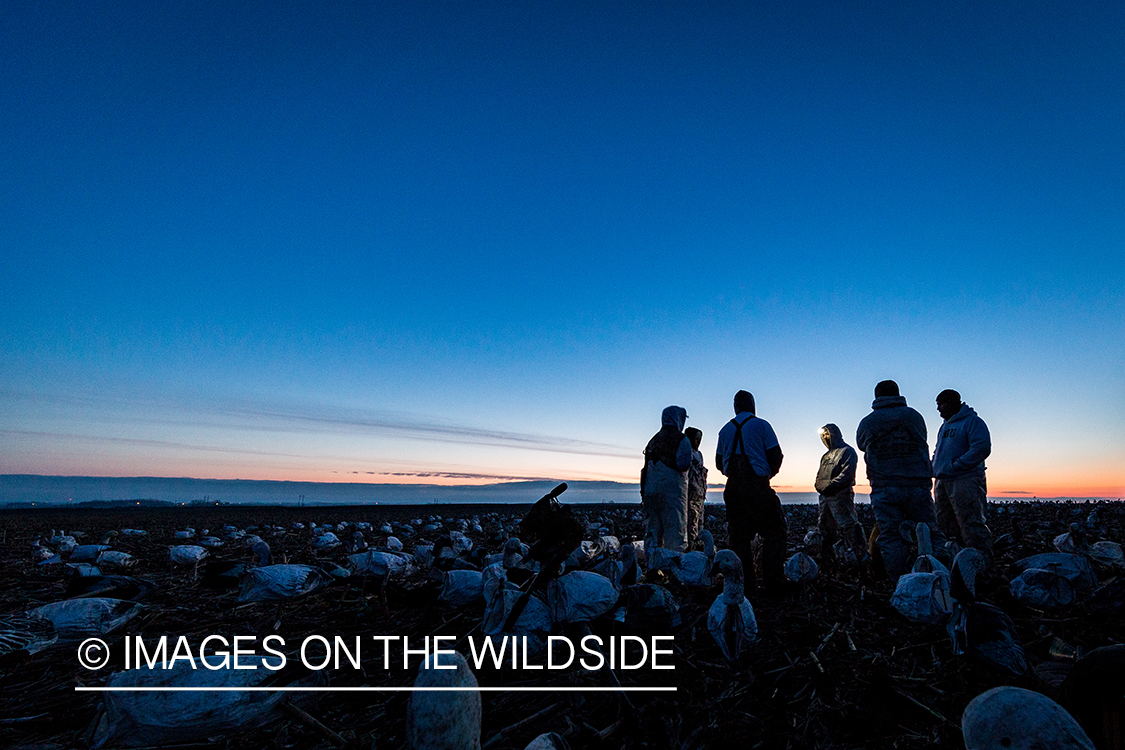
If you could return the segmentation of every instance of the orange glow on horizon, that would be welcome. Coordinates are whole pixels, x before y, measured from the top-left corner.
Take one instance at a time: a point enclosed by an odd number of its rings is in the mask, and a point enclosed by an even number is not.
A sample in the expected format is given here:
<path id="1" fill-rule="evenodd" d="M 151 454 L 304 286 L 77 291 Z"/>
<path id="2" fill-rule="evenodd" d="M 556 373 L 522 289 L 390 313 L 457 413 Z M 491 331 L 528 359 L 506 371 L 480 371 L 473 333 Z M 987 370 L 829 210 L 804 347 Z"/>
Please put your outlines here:
<path id="1" fill-rule="evenodd" d="M 284 469 L 280 471 L 254 471 L 206 472 L 206 476 L 177 473 L 147 473 L 136 475 L 108 472 L 88 472 L 81 475 L 108 478 L 127 478 L 134 476 L 176 479 L 194 479 L 232 481 L 270 481 L 381 485 L 388 484 L 448 486 L 481 486 L 513 482 L 546 480 L 557 481 L 608 481 L 635 485 L 637 480 L 615 476 L 516 476 L 506 475 L 426 476 L 423 472 L 400 475 L 389 473 L 378 474 L 363 472 L 338 473 L 329 471 L 308 471 Z M 1020 482 L 1017 489 L 1011 488 L 1012 483 L 989 482 L 988 497 L 1010 499 L 1095 498 L 1125 499 L 1125 482 L 1064 481 L 1038 483 Z M 816 493 L 813 485 L 788 485 L 775 482 L 772 486 L 779 493 Z M 721 498 L 724 476 L 713 471 L 709 482 L 711 499 Z M 859 482 L 854 489 L 859 494 L 866 495 L 870 493 L 870 485 Z"/>

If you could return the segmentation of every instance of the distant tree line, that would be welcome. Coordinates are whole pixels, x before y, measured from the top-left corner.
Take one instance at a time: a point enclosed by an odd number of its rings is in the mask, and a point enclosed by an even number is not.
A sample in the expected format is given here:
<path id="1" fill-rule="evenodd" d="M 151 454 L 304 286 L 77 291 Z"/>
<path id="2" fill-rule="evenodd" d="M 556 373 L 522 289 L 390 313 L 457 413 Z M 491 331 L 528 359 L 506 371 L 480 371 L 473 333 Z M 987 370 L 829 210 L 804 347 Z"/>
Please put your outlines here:
<path id="1" fill-rule="evenodd" d="M 163 501 L 155 499 L 121 499 L 117 500 L 95 500 L 76 503 L 74 507 L 93 508 L 109 508 L 142 507 L 148 508 L 155 507 L 171 507 L 176 504 L 167 501 Z"/>

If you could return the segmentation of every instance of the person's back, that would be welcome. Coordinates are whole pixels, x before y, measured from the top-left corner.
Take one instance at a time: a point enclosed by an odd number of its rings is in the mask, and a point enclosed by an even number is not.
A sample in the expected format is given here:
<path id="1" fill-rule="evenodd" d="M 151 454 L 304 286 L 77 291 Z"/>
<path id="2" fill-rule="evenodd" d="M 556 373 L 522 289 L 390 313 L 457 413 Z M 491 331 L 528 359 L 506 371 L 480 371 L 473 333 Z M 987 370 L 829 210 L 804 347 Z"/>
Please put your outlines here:
<path id="1" fill-rule="evenodd" d="M 756 416 L 753 395 L 741 389 L 734 397 L 735 418 L 725 424 L 719 433 L 716 457 L 717 468 L 727 477 L 724 500 L 726 506 L 730 548 L 743 560 L 748 593 L 753 592 L 755 585 L 752 543 L 754 536 L 760 533 L 763 541 L 763 576 L 768 589 L 779 593 L 784 587 L 783 567 L 786 549 L 786 524 L 779 499 L 768 481 L 780 470 L 783 454 L 771 425 Z"/>
<path id="2" fill-rule="evenodd" d="M 897 383 L 888 379 L 876 385 L 872 412 L 861 421 L 857 430 L 857 447 L 864 452 L 871 493 L 871 505 L 879 531 L 878 544 L 886 571 L 894 584 L 909 568 L 909 551 L 900 533 L 902 521 L 927 523 L 931 530 L 931 537 L 936 549 L 944 544 L 945 538 L 937 527 L 933 499 L 931 492 L 933 471 L 929 456 L 925 420 L 919 413 L 907 406 L 905 398 L 900 395 Z"/>
<path id="3" fill-rule="evenodd" d="M 928 449 L 926 424 L 921 414 L 908 406 L 904 397 L 896 394 L 876 397 L 872 404 L 873 411 L 860 422 L 856 438 L 857 447 L 864 452 L 868 479 L 871 486 L 901 486 L 930 487 L 933 474 Z"/>

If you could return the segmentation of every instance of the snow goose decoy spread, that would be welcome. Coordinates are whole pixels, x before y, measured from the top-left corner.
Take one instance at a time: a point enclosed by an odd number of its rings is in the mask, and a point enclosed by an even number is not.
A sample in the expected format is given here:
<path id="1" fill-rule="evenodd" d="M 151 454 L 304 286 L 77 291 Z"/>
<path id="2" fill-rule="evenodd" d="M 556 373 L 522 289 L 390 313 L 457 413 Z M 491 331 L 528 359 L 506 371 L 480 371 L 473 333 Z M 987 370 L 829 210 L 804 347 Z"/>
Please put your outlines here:
<path id="1" fill-rule="evenodd" d="M 715 600 L 708 613 L 708 629 L 728 660 L 736 661 L 745 646 L 757 640 L 758 627 L 752 606 L 744 594 L 744 576 L 742 562 L 732 550 L 724 549 L 716 554 L 712 574 L 720 571 L 723 575 L 723 592 Z"/>

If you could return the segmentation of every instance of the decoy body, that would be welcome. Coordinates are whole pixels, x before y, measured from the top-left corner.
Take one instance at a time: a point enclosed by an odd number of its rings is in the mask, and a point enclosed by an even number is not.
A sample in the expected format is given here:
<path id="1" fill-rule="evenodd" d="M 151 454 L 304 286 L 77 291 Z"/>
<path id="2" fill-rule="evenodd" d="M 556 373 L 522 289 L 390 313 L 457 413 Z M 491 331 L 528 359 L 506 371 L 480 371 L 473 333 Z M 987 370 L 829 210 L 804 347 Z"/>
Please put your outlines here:
<path id="1" fill-rule="evenodd" d="M 1016 675 L 1024 674 L 1028 668 L 1026 656 L 1017 636 L 1014 622 L 999 608 L 977 600 L 978 580 L 987 568 L 988 561 L 984 553 L 973 548 L 965 548 L 955 558 L 951 575 L 951 591 L 954 601 L 953 610 L 947 625 L 953 651 L 957 654 L 967 654 Z"/>
<path id="2" fill-rule="evenodd" d="M 480 750 L 481 697 L 478 690 L 455 691 L 413 692 L 407 714 L 407 736 L 412 750 Z M 457 668 L 453 670 L 433 668 L 435 656 L 431 654 L 420 669 L 414 687 L 476 688 L 478 684 L 463 656 L 454 653 L 441 656 L 441 667 L 453 663 Z"/>

